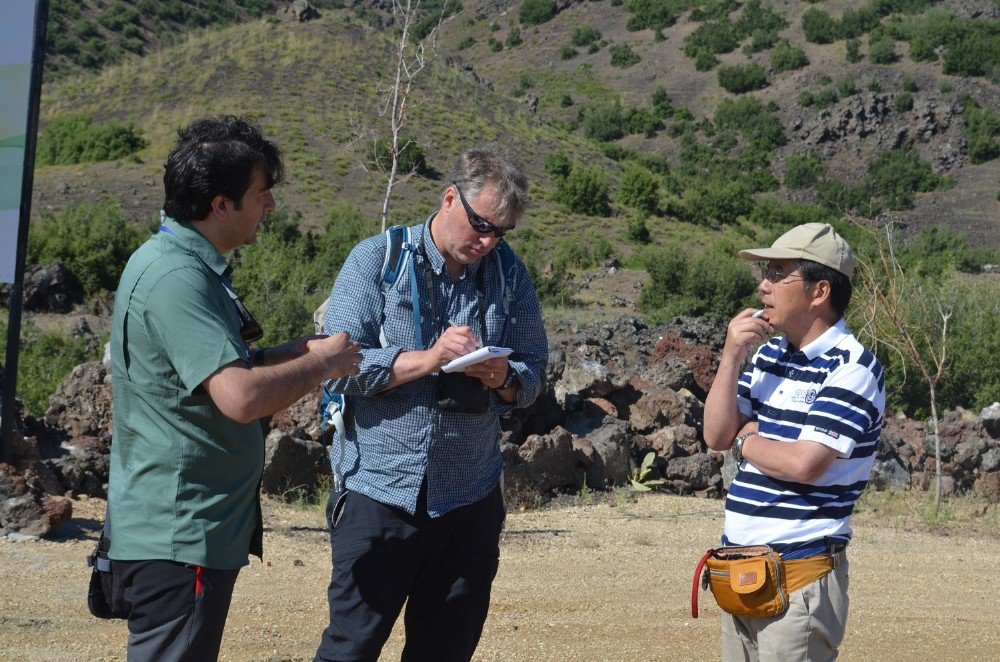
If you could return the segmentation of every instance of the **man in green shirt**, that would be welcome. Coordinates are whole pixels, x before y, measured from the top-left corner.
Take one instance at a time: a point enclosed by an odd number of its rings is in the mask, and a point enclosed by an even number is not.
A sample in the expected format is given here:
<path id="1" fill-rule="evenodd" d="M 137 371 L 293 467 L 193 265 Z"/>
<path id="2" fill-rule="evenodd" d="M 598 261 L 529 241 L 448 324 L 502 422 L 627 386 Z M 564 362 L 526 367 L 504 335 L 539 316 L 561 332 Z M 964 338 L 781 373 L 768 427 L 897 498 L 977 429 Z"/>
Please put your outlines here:
<path id="1" fill-rule="evenodd" d="M 270 349 L 250 349 L 248 343 L 261 338 L 262 331 L 232 289 L 225 253 L 254 241 L 261 221 L 276 206 L 270 190 L 284 175 L 280 152 L 255 126 L 235 117 L 199 119 L 183 130 L 166 163 L 164 217 L 161 229 L 134 253 L 124 271 L 117 291 L 111 339 L 114 417 L 108 504 L 110 556 L 119 593 L 113 599 L 128 616 L 128 660 L 208 660 L 217 658 L 235 580 L 249 553 L 262 555 L 258 486 L 263 468 L 264 438 L 258 419 L 289 406 L 326 379 L 357 374 L 361 354 L 346 334 L 301 338 Z"/>

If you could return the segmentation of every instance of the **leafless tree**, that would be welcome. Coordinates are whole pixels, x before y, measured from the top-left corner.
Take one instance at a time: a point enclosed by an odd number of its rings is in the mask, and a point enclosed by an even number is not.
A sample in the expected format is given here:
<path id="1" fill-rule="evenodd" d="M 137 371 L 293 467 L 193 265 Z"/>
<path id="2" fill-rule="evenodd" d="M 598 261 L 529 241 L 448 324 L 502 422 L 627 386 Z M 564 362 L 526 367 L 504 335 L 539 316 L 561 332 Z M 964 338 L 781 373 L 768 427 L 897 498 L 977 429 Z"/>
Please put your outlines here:
<path id="1" fill-rule="evenodd" d="M 394 46 L 394 77 L 387 83 L 379 83 L 376 88 L 378 99 L 378 116 L 382 121 L 382 127 L 368 125 L 361 114 L 351 121 L 360 167 L 375 181 L 384 180 L 385 188 L 381 209 L 381 228 L 384 232 L 388 224 L 391 199 L 396 186 L 409 180 L 416 174 L 414 169 L 404 172 L 399 171 L 402 158 L 407 150 L 415 149 L 414 140 L 403 138 L 403 129 L 411 118 L 412 109 L 420 102 L 415 97 L 417 79 L 436 54 L 436 39 L 439 28 L 446 21 L 448 2 L 443 5 L 436 25 L 423 39 L 414 39 L 414 31 L 419 15 L 421 0 L 393 0 L 392 5 L 394 23 L 398 31 Z"/>
<path id="2" fill-rule="evenodd" d="M 953 305 L 945 302 L 939 293 L 932 293 L 915 277 L 904 270 L 896 256 L 895 223 L 891 220 L 880 224 L 850 216 L 851 221 L 865 232 L 875 250 L 871 259 L 858 259 L 859 273 L 857 280 L 862 322 L 858 332 L 869 337 L 873 348 L 881 344 L 902 359 L 899 363 L 905 371 L 908 362 L 915 366 L 928 389 L 935 445 L 935 508 L 940 509 L 942 480 L 939 420 L 937 410 L 937 387 L 946 370 L 948 357 L 948 326 L 953 313 Z"/>

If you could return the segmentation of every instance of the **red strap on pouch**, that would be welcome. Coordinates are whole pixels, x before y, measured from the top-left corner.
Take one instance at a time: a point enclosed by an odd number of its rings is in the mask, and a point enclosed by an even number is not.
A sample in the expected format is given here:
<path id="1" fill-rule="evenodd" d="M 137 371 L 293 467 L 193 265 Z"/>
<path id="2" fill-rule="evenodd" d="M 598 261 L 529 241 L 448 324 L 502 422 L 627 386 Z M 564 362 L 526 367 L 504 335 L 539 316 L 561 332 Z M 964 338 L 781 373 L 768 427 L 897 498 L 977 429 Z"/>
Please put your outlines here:
<path id="1" fill-rule="evenodd" d="M 698 618 L 698 602 L 699 584 L 702 571 L 707 560 L 717 551 L 713 549 L 706 552 L 701 558 L 697 565 L 692 584 L 692 592 L 691 596 L 692 614 L 692 618 Z"/>

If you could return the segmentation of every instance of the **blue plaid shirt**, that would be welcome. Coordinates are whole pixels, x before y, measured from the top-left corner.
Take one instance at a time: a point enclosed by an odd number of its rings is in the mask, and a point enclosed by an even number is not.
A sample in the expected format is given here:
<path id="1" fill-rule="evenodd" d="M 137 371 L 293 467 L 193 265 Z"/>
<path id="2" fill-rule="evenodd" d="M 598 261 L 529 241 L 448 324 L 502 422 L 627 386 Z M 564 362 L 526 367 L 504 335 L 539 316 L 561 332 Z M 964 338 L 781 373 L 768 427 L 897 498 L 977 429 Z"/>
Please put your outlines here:
<path id="1" fill-rule="evenodd" d="M 489 410 L 483 414 L 454 413 L 437 409 L 437 373 L 389 389 L 388 385 L 393 364 L 399 353 L 416 349 L 410 274 L 407 270 L 387 292 L 381 291 L 380 282 L 387 241 L 384 233 L 362 241 L 351 252 L 335 281 L 324 323 L 326 333 L 345 331 L 363 346 L 359 375 L 331 381 L 331 388 L 348 396 L 348 409 L 345 450 L 342 465 L 346 488 L 414 514 L 419 491 L 426 474 L 428 515 L 435 517 L 485 498 L 497 485 L 504 465 L 499 451 L 500 417 L 532 403 L 542 389 L 547 361 L 547 340 L 534 287 L 522 262 L 517 260 L 516 288 L 508 315 L 503 311 L 500 277 L 495 256 L 490 253 L 466 268 L 459 278 L 451 278 L 445 267 L 445 261 L 429 235 L 433 216 L 415 229 L 414 237 L 423 237 L 423 251 L 414 256 L 416 269 L 424 344 L 430 348 L 449 324 L 471 327 L 485 345 L 511 347 L 510 368 L 517 372 L 520 385 L 516 403 L 506 403 L 491 391 Z M 479 269 L 484 269 L 485 333 L 480 328 L 476 286 Z M 422 260 L 430 260 L 437 318 L 433 320 Z M 341 445 L 335 441 L 333 449 L 335 463 Z M 380 330 L 384 329 L 387 346 L 380 344 Z"/>

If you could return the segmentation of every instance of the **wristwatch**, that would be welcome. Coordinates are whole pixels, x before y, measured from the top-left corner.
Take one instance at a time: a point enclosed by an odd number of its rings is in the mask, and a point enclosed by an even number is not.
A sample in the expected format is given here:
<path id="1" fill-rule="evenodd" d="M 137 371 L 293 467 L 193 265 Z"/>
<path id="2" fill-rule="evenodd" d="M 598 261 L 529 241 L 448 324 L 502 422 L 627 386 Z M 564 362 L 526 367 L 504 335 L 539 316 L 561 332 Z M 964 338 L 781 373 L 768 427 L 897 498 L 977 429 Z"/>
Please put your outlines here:
<path id="1" fill-rule="evenodd" d="M 506 378 L 502 384 L 496 390 L 507 390 L 519 385 L 519 380 L 517 372 L 508 366 L 508 373 Z"/>
<path id="2" fill-rule="evenodd" d="M 738 465 L 743 462 L 744 459 L 742 449 L 746 440 L 755 433 L 751 431 L 742 434 L 736 437 L 730 450 L 732 458 Z"/>

